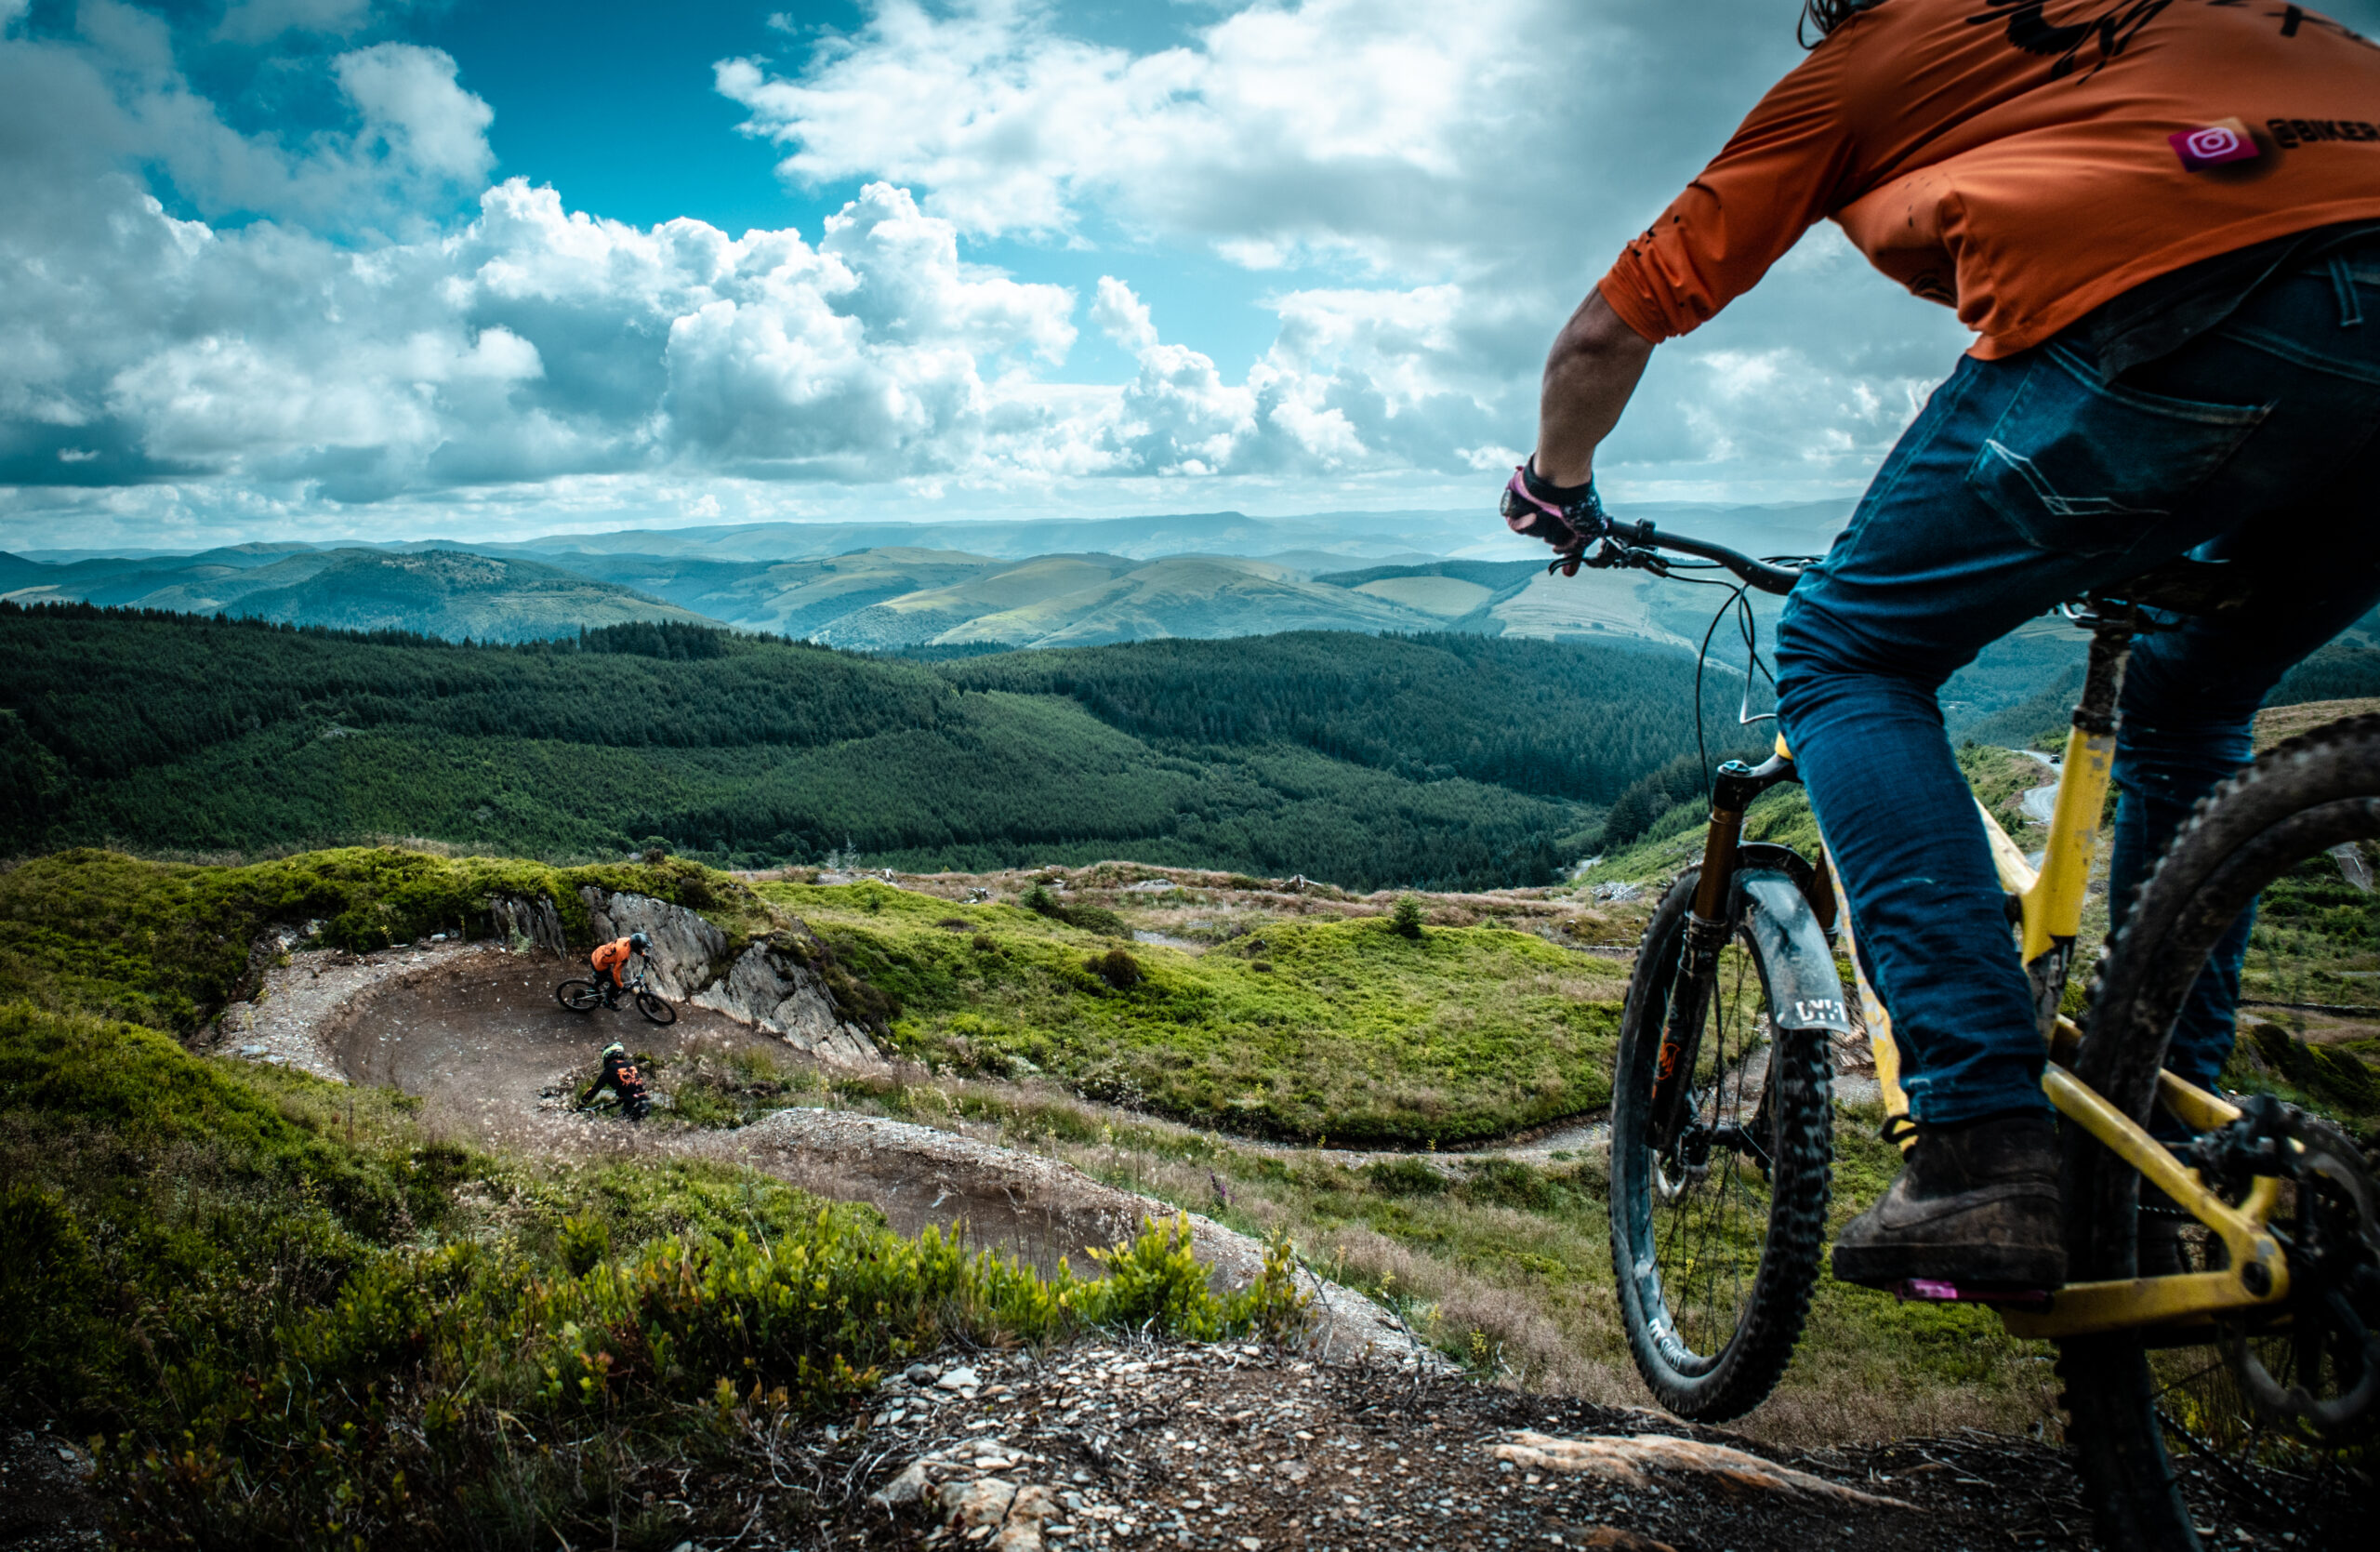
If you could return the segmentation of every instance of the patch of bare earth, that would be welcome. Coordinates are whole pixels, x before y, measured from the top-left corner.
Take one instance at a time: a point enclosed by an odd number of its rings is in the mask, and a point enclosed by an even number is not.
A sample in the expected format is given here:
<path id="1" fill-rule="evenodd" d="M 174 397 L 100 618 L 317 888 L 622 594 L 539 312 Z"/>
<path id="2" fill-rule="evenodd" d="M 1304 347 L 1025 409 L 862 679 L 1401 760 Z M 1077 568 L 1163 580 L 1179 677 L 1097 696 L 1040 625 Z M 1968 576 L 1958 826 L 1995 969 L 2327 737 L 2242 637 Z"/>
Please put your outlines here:
<path id="1" fill-rule="evenodd" d="M 1067 1547 L 1157 1546 L 1225 1549 L 1607 1547 L 1750 1552 L 1847 1544 L 1893 1552 L 2072 1544 L 2086 1523 L 2063 1465 L 2047 1447 L 1980 1434 L 1793 1454 L 1661 1416 L 1363 1365 L 1334 1365 L 1254 1345 L 1182 1346 L 1102 1342 L 1034 1354 L 961 1354 L 890 1377 L 856 1425 L 824 1430 L 747 1417 L 737 1449 L 745 1469 L 688 1485 L 682 1502 L 698 1521 L 764 1545 Z"/>

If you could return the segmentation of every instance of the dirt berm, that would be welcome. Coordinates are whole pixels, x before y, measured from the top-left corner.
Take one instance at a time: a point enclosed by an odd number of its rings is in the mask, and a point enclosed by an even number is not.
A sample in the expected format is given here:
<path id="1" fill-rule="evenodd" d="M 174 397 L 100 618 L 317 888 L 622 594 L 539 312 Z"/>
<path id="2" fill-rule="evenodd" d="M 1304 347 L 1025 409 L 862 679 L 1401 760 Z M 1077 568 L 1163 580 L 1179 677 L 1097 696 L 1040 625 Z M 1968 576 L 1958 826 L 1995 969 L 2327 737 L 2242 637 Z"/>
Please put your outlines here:
<path id="1" fill-rule="evenodd" d="M 873 1202 L 905 1234 L 933 1225 L 1048 1270 L 1063 1259 L 1084 1276 L 1097 1273 L 1087 1253 L 1131 1238 L 1145 1217 L 1171 1217 L 1171 1205 L 1098 1183 L 1070 1165 L 920 1125 L 827 1109 L 786 1108 L 739 1130 L 709 1132 L 659 1125 L 637 1129 L 606 1117 L 575 1114 L 566 1086 L 605 1041 L 616 1039 L 669 1064 L 751 1046 L 783 1054 L 796 1042 L 707 1007 L 681 1005 L 675 1025 L 654 1026 L 630 1010 L 575 1014 L 557 1003 L 552 988 L 569 972 L 549 954 L 436 943 L 366 955 L 299 950 L 265 974 L 259 992 L 218 1019 L 213 1048 L 223 1055 L 285 1064 L 337 1081 L 388 1085 L 425 1099 L 428 1121 L 486 1143 L 549 1153 L 672 1151 L 742 1162 L 826 1198 Z M 1303 1280 L 1318 1313 L 1317 1347 L 1340 1355 L 1435 1367 L 1445 1361 L 1419 1345 L 1392 1314 L 1360 1294 L 1308 1275 Z M 1226 1288 L 1245 1285 L 1262 1267 L 1262 1244 L 1195 1214 L 1190 1216 L 1196 1252 Z M 861 1062 L 815 1046 L 801 1053 L 829 1068 L 887 1067 L 870 1047 Z"/>

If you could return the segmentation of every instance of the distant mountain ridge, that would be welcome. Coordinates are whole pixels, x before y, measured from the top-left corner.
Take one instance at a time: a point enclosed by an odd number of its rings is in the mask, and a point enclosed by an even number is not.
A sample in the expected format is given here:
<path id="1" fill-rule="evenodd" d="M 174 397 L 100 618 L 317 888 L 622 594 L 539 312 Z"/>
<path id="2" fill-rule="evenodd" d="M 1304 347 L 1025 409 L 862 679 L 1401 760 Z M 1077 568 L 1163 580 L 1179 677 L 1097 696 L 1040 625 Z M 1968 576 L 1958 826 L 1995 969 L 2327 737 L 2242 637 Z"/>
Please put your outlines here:
<path id="1" fill-rule="evenodd" d="M 537 561 L 443 550 L 398 555 L 375 550 L 337 549 L 285 554 L 245 567 L 212 552 L 175 567 L 146 558 L 115 565 L 94 560 L 59 568 L 0 555 L 0 593 L 21 604 L 61 600 L 202 615 L 216 614 L 360 630 L 399 630 L 453 640 L 517 642 L 544 639 L 630 621 L 714 622 L 689 610 Z"/>
<path id="2" fill-rule="evenodd" d="M 1699 640 L 1707 606 L 1637 573 L 1547 577 L 1540 549 L 1514 538 L 1489 513 L 1463 512 L 1325 513 L 1302 518 L 1252 518 L 1234 511 L 1118 519 L 1003 522 L 773 524 L 559 536 L 520 543 L 463 546 L 441 539 L 374 546 L 283 541 L 229 546 L 185 556 L 0 556 L 0 595 L 23 603 L 66 600 L 481 640 L 528 641 L 636 619 L 707 623 L 872 651 L 1070 646 L 1159 638 L 1209 639 L 1305 630 L 1466 633 L 1560 639 L 1633 638 L 1680 646 Z M 1823 549 L 1846 508 L 1842 502 L 1773 508 L 1641 507 L 1624 512 L 1766 553 Z"/>

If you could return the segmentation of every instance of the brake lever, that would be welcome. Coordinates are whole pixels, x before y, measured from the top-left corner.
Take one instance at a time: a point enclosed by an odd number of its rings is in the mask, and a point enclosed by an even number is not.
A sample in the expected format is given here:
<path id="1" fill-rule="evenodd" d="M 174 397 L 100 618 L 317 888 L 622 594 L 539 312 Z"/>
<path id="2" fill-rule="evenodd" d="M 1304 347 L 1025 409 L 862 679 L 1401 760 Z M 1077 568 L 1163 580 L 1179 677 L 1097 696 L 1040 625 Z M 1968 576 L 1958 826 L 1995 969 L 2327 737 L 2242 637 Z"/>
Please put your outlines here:
<path id="1" fill-rule="evenodd" d="M 1597 539 L 1594 550 L 1558 554 L 1548 564 L 1547 572 L 1573 577 L 1581 567 L 1592 570 L 1613 569 L 1641 569 L 1665 578 L 1671 575 L 1668 559 L 1656 550 L 1621 544 L 1606 537 Z"/>

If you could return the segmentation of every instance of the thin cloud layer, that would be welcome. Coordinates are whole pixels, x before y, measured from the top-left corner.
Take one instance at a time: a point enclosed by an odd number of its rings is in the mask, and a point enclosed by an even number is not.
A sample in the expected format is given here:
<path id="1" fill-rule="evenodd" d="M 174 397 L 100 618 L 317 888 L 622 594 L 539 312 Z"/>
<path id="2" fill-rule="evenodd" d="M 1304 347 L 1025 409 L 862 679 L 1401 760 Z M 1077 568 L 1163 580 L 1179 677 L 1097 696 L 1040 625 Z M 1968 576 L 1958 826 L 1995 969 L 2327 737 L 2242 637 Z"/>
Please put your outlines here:
<path id="1" fill-rule="evenodd" d="M 1394 506 L 1480 499 L 1531 434 L 1538 359 L 1561 316 L 1792 58 L 1790 5 L 1756 0 L 1479 1 L 1457 28 L 1419 0 L 1309 0 L 1234 9 L 1153 53 L 1087 41 L 1059 7 L 992 0 L 932 10 L 896 0 L 790 61 L 721 60 L 716 84 L 784 153 L 783 177 L 851 194 L 821 230 L 727 232 L 689 218 L 639 229 L 576 208 L 530 177 L 496 178 L 490 110 L 442 51 L 374 36 L 364 0 L 240 0 L 205 28 L 207 47 L 315 41 L 282 62 L 335 110 L 304 124 L 236 125 L 183 68 L 189 36 L 119 0 L 85 0 L 70 31 L 30 35 L 21 5 L 0 0 L 0 496 L 17 546 L 141 536 L 160 544 L 271 531 L 497 534 L 597 523 L 824 513 L 915 499 L 952 509 Z M 1874 462 L 1965 338 L 1947 314 L 1901 298 L 1829 233 L 1805 243 L 1759 294 L 1703 334 L 1664 351 L 1605 470 L 1622 493 L 1765 497 L 1849 488 Z M 1226 373 L 1192 317 L 1148 306 L 1125 276 L 1188 251 L 1238 272 L 1275 321 L 1270 347 Z M 1098 251 L 1091 287 L 1035 279 L 1033 252 Z M 1085 331 L 1130 363 L 1125 374 L 1082 367 Z M 997 241 L 1009 269 L 970 261 L 969 246 Z"/>

